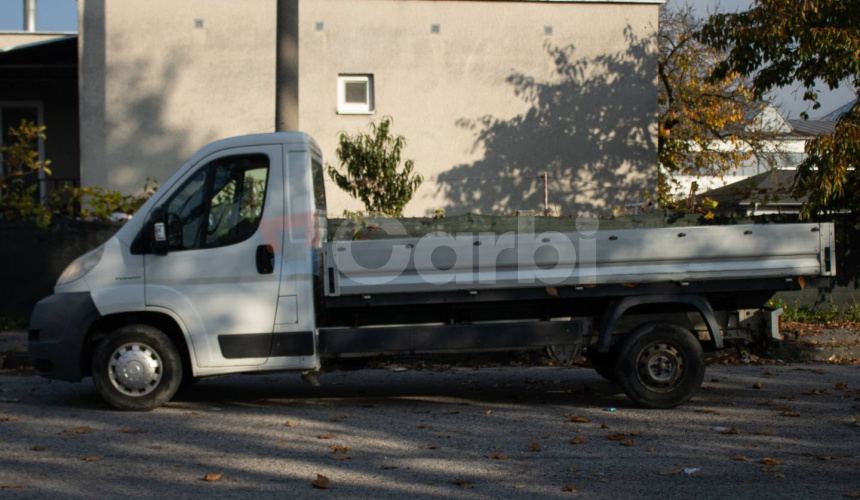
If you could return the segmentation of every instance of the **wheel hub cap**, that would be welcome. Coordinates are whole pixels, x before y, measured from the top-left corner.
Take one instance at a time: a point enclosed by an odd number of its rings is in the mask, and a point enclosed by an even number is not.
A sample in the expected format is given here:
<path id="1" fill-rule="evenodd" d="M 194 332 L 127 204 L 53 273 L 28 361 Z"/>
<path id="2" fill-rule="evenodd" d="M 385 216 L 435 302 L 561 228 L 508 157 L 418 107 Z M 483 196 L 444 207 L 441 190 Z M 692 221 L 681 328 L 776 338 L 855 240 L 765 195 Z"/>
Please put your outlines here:
<path id="1" fill-rule="evenodd" d="M 126 395 L 133 396 L 143 396 L 152 392 L 158 385 L 162 376 L 162 363 L 158 354 L 150 347 L 141 343 L 130 343 L 117 348 L 111 356 L 109 364 L 109 373 L 111 382 L 116 389 Z"/>
<path id="2" fill-rule="evenodd" d="M 637 361 L 637 374 L 645 386 L 652 390 L 659 392 L 668 391 L 674 388 L 680 379 L 684 369 L 683 359 L 679 351 L 673 346 L 663 343 L 656 343 L 648 346 L 641 351 Z"/>

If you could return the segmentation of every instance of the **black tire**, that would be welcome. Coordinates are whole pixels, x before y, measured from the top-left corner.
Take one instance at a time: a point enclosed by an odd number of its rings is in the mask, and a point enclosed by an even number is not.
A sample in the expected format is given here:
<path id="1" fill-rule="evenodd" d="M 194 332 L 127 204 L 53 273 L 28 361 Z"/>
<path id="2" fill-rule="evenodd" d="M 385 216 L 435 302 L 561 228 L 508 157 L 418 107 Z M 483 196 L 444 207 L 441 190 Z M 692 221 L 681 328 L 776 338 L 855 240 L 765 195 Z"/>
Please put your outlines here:
<path id="1" fill-rule="evenodd" d="M 602 377 L 610 383 L 617 383 L 618 380 L 616 370 L 615 362 L 617 358 L 614 350 L 608 353 L 602 353 L 595 351 L 590 351 L 585 355 L 594 370 Z"/>
<path id="2" fill-rule="evenodd" d="M 705 373 L 704 353 L 700 343 L 691 331 L 672 323 L 650 323 L 640 327 L 626 337 L 619 350 L 616 371 L 619 384 L 630 399 L 638 405 L 647 408 L 662 409 L 675 407 L 688 401 L 701 386 Z"/>
<path id="3" fill-rule="evenodd" d="M 150 411 L 160 406 L 171 399 L 178 389 L 183 379 L 183 370 L 181 356 L 171 339 L 161 331 L 151 326 L 138 324 L 124 326 L 115 330 L 101 341 L 95 350 L 92 360 L 92 373 L 96 389 L 105 401 L 116 409 L 127 411 Z"/>

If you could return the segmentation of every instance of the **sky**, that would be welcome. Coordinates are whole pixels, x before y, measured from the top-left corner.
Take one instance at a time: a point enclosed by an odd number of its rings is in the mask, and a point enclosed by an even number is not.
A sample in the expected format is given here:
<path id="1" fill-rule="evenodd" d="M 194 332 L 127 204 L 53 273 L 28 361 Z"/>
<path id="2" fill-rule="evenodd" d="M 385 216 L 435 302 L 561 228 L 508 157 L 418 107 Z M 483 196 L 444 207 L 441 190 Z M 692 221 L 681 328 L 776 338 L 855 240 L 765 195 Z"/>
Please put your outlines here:
<path id="1" fill-rule="evenodd" d="M 798 118 L 801 112 L 808 110 L 811 118 L 822 116 L 852 100 L 855 96 L 849 86 L 844 85 L 835 91 L 830 91 L 823 87 L 819 88 L 821 107 L 817 112 L 810 109 L 810 105 L 802 100 L 803 93 L 802 86 L 780 88 L 772 97 L 773 101 L 788 118 Z M 77 31 L 77 0 L 39 0 L 37 10 L 37 29 L 41 31 Z M 699 15 L 704 16 L 718 9 L 724 12 L 731 12 L 748 9 L 752 0 L 668 0 L 668 5 L 677 6 L 688 3 L 694 7 Z M 19 30 L 23 28 L 23 0 L 0 0 L 0 30 Z"/>
<path id="2" fill-rule="evenodd" d="M 37 29 L 41 31 L 77 31 L 77 0 L 38 0 L 37 7 Z M 0 31 L 23 29 L 23 0 L 0 0 Z"/>

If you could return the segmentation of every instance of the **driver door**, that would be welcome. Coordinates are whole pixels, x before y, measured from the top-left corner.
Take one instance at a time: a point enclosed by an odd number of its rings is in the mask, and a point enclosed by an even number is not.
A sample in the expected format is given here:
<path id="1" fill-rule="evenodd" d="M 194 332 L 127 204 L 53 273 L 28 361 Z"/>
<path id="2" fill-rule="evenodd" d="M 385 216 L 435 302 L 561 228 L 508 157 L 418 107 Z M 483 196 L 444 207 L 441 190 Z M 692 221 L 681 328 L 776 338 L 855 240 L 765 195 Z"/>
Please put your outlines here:
<path id="1" fill-rule="evenodd" d="M 166 255 L 145 255 L 146 307 L 167 309 L 179 316 L 190 334 L 198 366 L 205 367 L 251 366 L 266 363 L 271 345 L 277 305 L 281 259 L 274 257 L 266 246 L 260 226 L 262 218 L 283 222 L 283 153 L 280 145 L 230 149 L 211 155 L 186 174 L 160 205 L 166 213 L 168 251 Z"/>

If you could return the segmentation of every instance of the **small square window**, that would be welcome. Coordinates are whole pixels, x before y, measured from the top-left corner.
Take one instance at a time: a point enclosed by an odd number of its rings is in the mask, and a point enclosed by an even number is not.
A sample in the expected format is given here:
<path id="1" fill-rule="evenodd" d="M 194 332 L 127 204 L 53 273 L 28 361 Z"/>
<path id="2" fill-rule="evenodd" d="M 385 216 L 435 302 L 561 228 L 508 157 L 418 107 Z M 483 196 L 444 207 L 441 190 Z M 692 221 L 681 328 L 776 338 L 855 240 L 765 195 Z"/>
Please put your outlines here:
<path id="1" fill-rule="evenodd" d="M 439 34 L 441 30 L 440 24 L 431 24 L 431 33 L 435 34 Z"/>
<path id="2" fill-rule="evenodd" d="M 318 31 L 324 31 L 325 26 L 324 23 L 325 22 L 317 21 L 319 22 L 315 22 L 315 30 Z"/>
<path id="3" fill-rule="evenodd" d="M 338 78 L 338 114 L 371 114 L 374 110 L 374 102 L 373 75 L 340 75 Z"/>
<path id="4" fill-rule="evenodd" d="M 549 36 L 553 35 L 553 27 L 549 25 L 548 25 L 544 27 L 545 35 Z"/>

